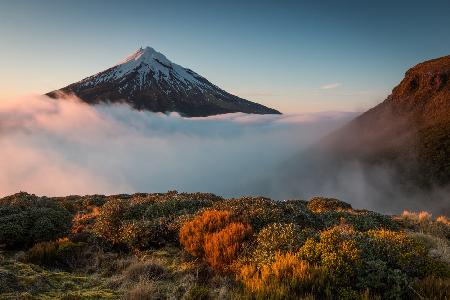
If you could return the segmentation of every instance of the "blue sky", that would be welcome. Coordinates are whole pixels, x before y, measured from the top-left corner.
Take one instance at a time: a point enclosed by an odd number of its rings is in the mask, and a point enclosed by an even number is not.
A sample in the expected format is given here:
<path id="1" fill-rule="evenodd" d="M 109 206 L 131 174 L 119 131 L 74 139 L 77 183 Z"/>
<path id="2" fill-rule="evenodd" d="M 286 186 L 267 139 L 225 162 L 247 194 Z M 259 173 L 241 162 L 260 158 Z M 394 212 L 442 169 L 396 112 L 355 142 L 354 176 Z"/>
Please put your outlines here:
<path id="1" fill-rule="evenodd" d="M 43 1 L 0 0 L 0 100 L 28 93 L 42 93 L 61 87 L 107 68 L 141 46 L 151 46 L 164 54 L 172 61 L 194 70 L 219 86 L 242 97 L 288 112 L 305 112 L 335 110 L 353 111 L 366 109 L 383 100 L 401 79 L 408 68 L 424 60 L 450 54 L 450 1 L 359 1 L 319 1 L 235 1 L 86 1 Z"/>

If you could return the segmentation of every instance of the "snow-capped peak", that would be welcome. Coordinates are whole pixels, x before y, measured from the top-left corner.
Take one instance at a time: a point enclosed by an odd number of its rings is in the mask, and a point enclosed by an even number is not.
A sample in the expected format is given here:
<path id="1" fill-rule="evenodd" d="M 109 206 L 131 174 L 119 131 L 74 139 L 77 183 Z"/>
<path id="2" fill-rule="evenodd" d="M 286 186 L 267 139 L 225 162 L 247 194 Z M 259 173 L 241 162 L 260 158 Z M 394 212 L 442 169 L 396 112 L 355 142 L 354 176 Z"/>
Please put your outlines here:
<path id="1" fill-rule="evenodd" d="M 148 47 L 142 48 L 142 47 L 135 51 L 135 52 L 128 56 L 123 60 L 118 63 L 118 65 L 126 64 L 132 62 L 136 63 L 140 63 L 144 62 L 148 64 L 151 63 L 155 59 L 156 59 L 161 62 L 168 65 L 171 65 L 171 62 L 161 53 L 152 48 L 147 46 Z"/>
<path id="2" fill-rule="evenodd" d="M 210 89 L 212 84 L 206 84 L 204 79 L 199 75 L 192 71 L 172 62 L 161 53 L 150 47 L 141 47 L 123 60 L 108 70 L 87 78 L 82 81 L 82 85 L 86 87 L 92 87 L 102 82 L 111 81 L 124 81 L 130 75 L 134 76 L 135 80 L 135 88 L 142 88 L 146 85 L 152 84 L 152 78 L 158 82 L 162 80 L 166 82 L 170 82 L 170 85 L 177 85 L 177 82 L 203 90 L 205 88 Z"/>

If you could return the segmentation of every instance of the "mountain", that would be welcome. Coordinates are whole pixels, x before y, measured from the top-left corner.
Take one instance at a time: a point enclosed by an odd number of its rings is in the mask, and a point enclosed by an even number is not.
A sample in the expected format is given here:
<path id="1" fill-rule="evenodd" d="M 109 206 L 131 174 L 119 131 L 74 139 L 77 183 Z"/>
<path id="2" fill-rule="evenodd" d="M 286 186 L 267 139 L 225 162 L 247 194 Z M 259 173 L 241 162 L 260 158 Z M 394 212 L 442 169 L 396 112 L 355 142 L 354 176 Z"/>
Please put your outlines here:
<path id="1" fill-rule="evenodd" d="M 426 209 L 439 213 L 450 213 L 450 55 L 418 64 L 406 72 L 405 77 L 384 101 L 354 119 L 339 129 L 325 137 L 321 141 L 287 161 L 276 171 L 277 175 L 270 179 L 282 197 L 309 197 L 320 194 L 331 195 L 344 199 L 353 204 L 387 212 L 395 212 L 404 207 L 421 210 Z M 268 194 L 279 198 L 273 192 Z"/>
<path id="2" fill-rule="evenodd" d="M 185 116 L 194 117 L 236 112 L 259 114 L 281 114 L 277 110 L 240 98 L 221 89 L 193 71 L 171 62 L 162 54 L 149 47 L 139 49 L 118 64 L 106 70 L 60 89 L 46 94 L 53 98 L 58 98 L 68 94 L 73 94 L 88 103 L 93 104 L 104 102 L 124 102 L 136 109 L 157 112 L 177 112 Z"/>
<path id="3" fill-rule="evenodd" d="M 396 169 L 405 183 L 422 186 L 445 185 L 450 183 L 450 55 L 421 63 L 407 71 L 404 78 L 398 86 L 394 88 L 391 95 L 384 101 L 361 115 L 344 127 L 322 141 L 321 147 L 345 159 L 358 159 L 367 163 L 390 165 Z"/>

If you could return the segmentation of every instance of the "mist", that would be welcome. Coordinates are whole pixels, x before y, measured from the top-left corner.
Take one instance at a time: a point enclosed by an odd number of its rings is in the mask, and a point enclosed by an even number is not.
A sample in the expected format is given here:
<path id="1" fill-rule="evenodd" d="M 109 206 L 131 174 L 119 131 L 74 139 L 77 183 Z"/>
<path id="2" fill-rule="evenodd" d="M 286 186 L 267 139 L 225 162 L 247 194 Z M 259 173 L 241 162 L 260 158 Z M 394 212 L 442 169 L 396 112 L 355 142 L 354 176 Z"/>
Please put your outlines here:
<path id="1" fill-rule="evenodd" d="M 169 115 L 134 110 L 124 104 L 90 106 L 73 97 L 63 100 L 54 100 L 44 96 L 29 96 L 0 103 L 0 159 L 2 171 L 0 175 L 0 192 L 2 196 L 22 191 L 49 196 L 98 193 L 104 194 L 144 192 L 164 192 L 170 190 L 211 192 L 228 197 L 247 195 L 259 195 L 267 192 L 259 188 L 259 183 L 271 176 L 273 171 L 289 157 L 310 145 L 352 117 L 353 113 L 331 113 L 284 115 L 250 115 L 238 113 L 201 118 L 184 118 L 175 113 Z"/>
<path id="2" fill-rule="evenodd" d="M 426 192 L 404 193 L 397 180 L 395 171 L 386 166 L 369 166 L 360 164 L 357 160 L 341 163 L 326 155 L 310 150 L 324 137 L 355 117 L 355 113 L 334 112 L 310 114 L 252 115 L 237 113 L 198 118 L 185 118 L 175 113 L 167 114 L 137 111 L 124 104 L 89 105 L 74 97 L 58 100 L 36 95 L 0 102 L 0 195 L 4 196 L 21 191 L 49 196 L 131 193 L 140 192 L 165 192 L 169 190 L 177 190 L 181 192 L 210 192 L 226 197 L 239 197 L 244 195 L 265 196 L 275 199 L 308 199 L 313 196 L 335 197 L 350 203 L 357 208 L 365 208 L 383 212 L 396 213 L 405 209 L 417 210 L 424 209 L 436 212 L 448 212 L 449 189 L 441 188 Z"/>

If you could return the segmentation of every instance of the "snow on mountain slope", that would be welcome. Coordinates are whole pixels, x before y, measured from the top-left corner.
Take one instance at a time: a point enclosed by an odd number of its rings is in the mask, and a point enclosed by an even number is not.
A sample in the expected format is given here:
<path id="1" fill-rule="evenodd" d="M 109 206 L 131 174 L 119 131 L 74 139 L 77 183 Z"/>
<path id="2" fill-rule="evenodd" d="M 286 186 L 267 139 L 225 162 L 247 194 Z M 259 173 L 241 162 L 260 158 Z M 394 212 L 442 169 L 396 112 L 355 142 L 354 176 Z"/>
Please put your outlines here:
<path id="1" fill-rule="evenodd" d="M 239 112 L 261 114 L 278 114 L 280 112 L 230 94 L 209 82 L 208 80 L 189 69 L 183 67 L 170 61 L 162 54 L 150 47 L 139 49 L 118 64 L 104 71 L 61 89 L 46 94 L 56 99 L 62 93 L 74 94 L 89 103 L 94 104 L 101 102 L 126 102 L 136 109 L 160 112 L 170 112 L 174 111 L 186 116 L 204 116 L 234 112 Z"/>

